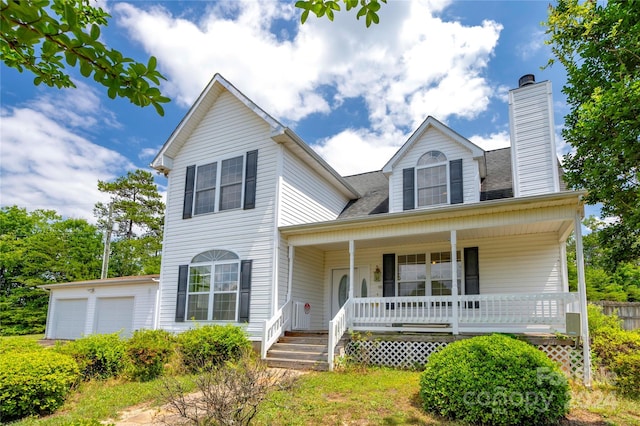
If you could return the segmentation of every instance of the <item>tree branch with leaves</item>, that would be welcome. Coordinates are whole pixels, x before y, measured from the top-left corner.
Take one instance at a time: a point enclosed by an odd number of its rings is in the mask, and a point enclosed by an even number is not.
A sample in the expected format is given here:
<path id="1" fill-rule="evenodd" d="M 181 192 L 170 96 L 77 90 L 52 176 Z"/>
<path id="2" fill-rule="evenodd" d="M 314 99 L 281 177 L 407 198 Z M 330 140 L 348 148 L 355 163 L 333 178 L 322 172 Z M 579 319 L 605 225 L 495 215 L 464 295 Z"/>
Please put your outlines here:
<path id="1" fill-rule="evenodd" d="M 165 77 L 158 71 L 156 58 L 151 56 L 146 64 L 124 56 L 117 50 L 110 48 L 100 40 L 101 28 L 105 26 L 110 15 L 100 8 L 91 6 L 89 0 L 0 0 L 0 55 L 4 64 L 21 72 L 27 70 L 35 74 L 34 85 L 45 84 L 51 87 L 63 88 L 76 87 L 65 67 L 78 67 L 82 76 L 88 78 L 92 76 L 95 81 L 106 87 L 108 96 L 112 99 L 119 97 L 129 99 L 133 104 L 143 107 L 152 105 L 160 116 L 164 115 L 162 104 L 171 100 L 162 95 L 158 86 Z"/>

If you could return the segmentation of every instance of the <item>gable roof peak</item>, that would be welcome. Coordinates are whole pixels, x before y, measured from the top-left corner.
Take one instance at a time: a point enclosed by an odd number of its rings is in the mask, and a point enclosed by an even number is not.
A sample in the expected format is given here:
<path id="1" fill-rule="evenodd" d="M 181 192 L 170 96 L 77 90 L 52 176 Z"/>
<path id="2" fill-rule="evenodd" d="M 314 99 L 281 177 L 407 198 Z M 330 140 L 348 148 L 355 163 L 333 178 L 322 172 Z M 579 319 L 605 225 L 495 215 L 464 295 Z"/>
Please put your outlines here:
<path id="1" fill-rule="evenodd" d="M 285 128 L 281 123 L 266 112 L 245 95 L 219 73 L 215 73 L 207 85 L 198 97 L 189 110 L 169 137 L 151 163 L 151 167 L 167 175 L 173 167 L 173 157 L 186 141 L 194 130 L 202 120 L 216 100 L 223 91 L 227 91 L 246 106 L 271 127 L 273 133 L 281 133 Z"/>
<path id="2" fill-rule="evenodd" d="M 384 166 L 382 170 L 385 174 L 390 174 L 393 168 L 407 152 L 422 136 L 430 128 L 435 128 L 455 141 L 471 151 L 474 158 L 480 158 L 484 156 L 484 150 L 467 139 L 432 116 L 429 115 L 394 155 Z"/>

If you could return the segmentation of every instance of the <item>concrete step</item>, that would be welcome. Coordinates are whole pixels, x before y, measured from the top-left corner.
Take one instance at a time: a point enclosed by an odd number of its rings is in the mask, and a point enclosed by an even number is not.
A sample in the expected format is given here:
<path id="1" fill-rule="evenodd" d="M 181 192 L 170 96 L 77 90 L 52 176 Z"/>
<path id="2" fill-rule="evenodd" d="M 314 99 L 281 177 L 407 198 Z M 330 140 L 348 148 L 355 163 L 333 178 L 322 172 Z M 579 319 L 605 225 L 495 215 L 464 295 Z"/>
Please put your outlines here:
<path id="1" fill-rule="evenodd" d="M 300 360 L 306 360 L 327 361 L 328 356 L 327 352 L 308 352 L 304 351 L 284 350 L 272 349 L 268 351 L 267 358 L 268 360 L 270 357 L 279 359 Z"/>
<path id="2" fill-rule="evenodd" d="M 328 337 L 302 336 L 288 336 L 286 335 L 279 338 L 278 342 L 283 343 L 301 344 L 322 345 L 326 346 L 328 343 Z"/>
<path id="3" fill-rule="evenodd" d="M 276 358 L 271 358 L 267 357 L 266 362 L 269 367 L 276 368 L 282 368 L 298 370 L 328 371 L 328 362 L 324 361 L 310 360 L 296 360 Z"/>
<path id="4" fill-rule="evenodd" d="M 302 343 L 304 344 L 294 343 L 284 343 L 279 341 L 273 345 L 270 350 L 287 350 L 305 352 L 312 352 L 327 353 L 327 344 L 310 344 Z"/>

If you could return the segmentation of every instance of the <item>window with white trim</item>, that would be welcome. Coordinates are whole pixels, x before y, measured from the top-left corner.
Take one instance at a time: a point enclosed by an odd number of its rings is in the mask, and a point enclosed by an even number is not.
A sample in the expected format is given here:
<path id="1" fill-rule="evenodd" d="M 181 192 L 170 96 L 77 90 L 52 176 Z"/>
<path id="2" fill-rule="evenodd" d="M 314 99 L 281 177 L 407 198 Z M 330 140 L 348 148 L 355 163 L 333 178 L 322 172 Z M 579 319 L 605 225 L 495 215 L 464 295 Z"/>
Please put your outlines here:
<path id="1" fill-rule="evenodd" d="M 240 279 L 240 261 L 237 255 L 225 250 L 212 250 L 195 256 L 189 266 L 189 274 L 187 294 L 187 311 L 186 316 L 187 320 L 206 321 L 237 321 L 238 305 L 238 295 Z"/>
<path id="2" fill-rule="evenodd" d="M 420 157 L 416 166 L 416 206 L 421 207 L 430 206 L 448 203 L 448 186 L 449 182 L 448 173 L 448 165 L 446 156 L 441 151 L 429 151 Z"/>
<path id="3" fill-rule="evenodd" d="M 435 296 L 448 296 L 452 295 L 452 267 L 451 252 L 435 252 L 430 254 L 430 295 Z M 462 261 L 460 251 L 456 251 L 457 263 L 457 282 L 458 294 L 462 294 L 462 288 L 461 284 L 462 280 Z"/>
<path id="4" fill-rule="evenodd" d="M 397 259 L 398 289 L 397 293 L 399 297 L 412 296 L 425 296 L 427 275 L 426 262 L 426 254 L 411 254 L 409 255 L 398 255 Z"/>
<path id="5" fill-rule="evenodd" d="M 218 161 L 196 167 L 196 175 L 194 205 L 194 215 L 239 208 L 242 206 L 242 194 L 243 172 L 244 156 L 239 156 L 233 158 L 222 160 L 218 168 Z"/>

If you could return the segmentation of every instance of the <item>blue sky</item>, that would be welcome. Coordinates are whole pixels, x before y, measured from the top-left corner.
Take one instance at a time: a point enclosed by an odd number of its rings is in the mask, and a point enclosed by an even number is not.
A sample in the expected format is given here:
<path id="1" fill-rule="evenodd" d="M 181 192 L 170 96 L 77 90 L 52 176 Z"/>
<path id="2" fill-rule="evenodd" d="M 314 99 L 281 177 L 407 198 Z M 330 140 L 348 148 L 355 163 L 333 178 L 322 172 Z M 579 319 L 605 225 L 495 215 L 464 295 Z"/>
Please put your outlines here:
<path id="1" fill-rule="evenodd" d="M 534 72 L 538 81 L 549 80 L 553 82 L 558 154 L 569 151 L 559 135 L 567 109 L 561 89 L 566 77 L 561 64 L 542 70 L 551 56 L 541 24 L 546 18 L 549 1 L 391 1 L 381 9 L 381 23 L 368 29 L 351 14 L 338 14 L 333 23 L 311 17 L 305 25 L 299 25 L 299 12 L 291 2 L 230 0 L 224 1 L 100 1 L 112 16 L 101 38 L 109 45 L 138 60 L 145 61 L 150 54 L 157 57 L 159 70 L 168 78 L 161 88 L 172 100 L 162 118 L 151 108 L 139 108 L 124 100 L 109 100 L 103 88 L 71 71 L 79 88 L 62 90 L 33 86 L 33 76 L 0 66 L 0 205 L 16 204 L 27 209 L 50 208 L 67 217 L 83 217 L 93 222 L 92 206 L 105 197 L 97 191 L 97 180 L 112 180 L 135 168 L 146 168 L 211 77 L 218 72 L 271 115 L 293 129 L 343 175 L 380 169 L 412 132 L 430 114 L 487 150 L 508 146 L 508 90 L 516 87 L 519 76 Z M 157 182 L 163 192 L 167 179 L 158 175 Z"/>

